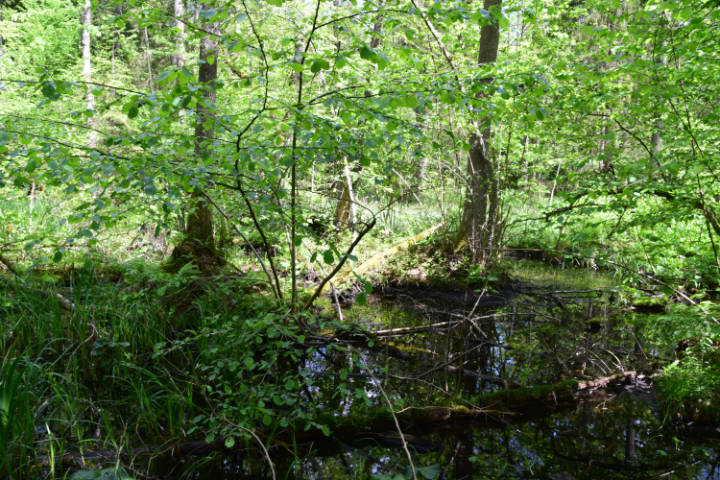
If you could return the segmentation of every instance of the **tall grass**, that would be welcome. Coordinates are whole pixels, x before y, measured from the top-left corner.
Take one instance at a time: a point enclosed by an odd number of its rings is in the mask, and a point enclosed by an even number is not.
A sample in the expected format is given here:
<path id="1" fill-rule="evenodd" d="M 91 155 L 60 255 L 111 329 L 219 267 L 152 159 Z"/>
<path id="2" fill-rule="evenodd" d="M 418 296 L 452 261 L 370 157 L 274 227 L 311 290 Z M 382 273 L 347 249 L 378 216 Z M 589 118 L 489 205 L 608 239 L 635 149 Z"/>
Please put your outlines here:
<path id="1" fill-rule="evenodd" d="M 0 476 L 5 475 L 9 478 L 24 478 L 23 471 L 23 460 L 33 453 L 34 448 L 35 424 L 33 402 L 37 391 L 33 391 L 34 383 L 34 366 L 25 360 L 15 359 L 10 361 L 6 356 L 0 365 Z"/>

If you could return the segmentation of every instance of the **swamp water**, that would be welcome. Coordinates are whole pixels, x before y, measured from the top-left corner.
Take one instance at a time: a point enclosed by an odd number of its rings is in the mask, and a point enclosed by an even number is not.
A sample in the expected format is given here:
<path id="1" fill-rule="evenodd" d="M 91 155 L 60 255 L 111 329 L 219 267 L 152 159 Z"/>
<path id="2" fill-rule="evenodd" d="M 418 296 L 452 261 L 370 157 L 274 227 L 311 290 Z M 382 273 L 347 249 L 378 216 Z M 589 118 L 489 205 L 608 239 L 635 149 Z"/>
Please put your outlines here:
<path id="1" fill-rule="evenodd" d="M 344 314 L 378 335 L 345 351 L 323 349 L 305 365 L 318 378 L 318 389 L 308 393 L 331 412 L 359 419 L 341 435 L 270 449 L 279 478 L 326 479 L 412 479 L 409 454 L 418 479 L 720 479 L 718 431 L 710 429 L 701 435 L 666 415 L 653 388 L 651 374 L 657 370 L 659 358 L 673 355 L 645 342 L 644 330 L 653 317 L 619 305 L 612 279 L 593 272 L 554 270 L 519 261 L 510 281 L 499 291 L 446 291 L 427 287 L 389 286 L 374 295 L 367 306 L 354 306 Z M 172 465 L 163 475 L 190 470 L 189 478 L 272 478 L 266 462 L 259 453 L 243 457 L 218 456 L 199 467 L 191 458 Z M 605 378 L 602 386 L 573 385 L 571 394 L 534 388 L 544 385 L 563 386 L 572 378 L 580 381 Z M 378 417 L 368 412 L 388 411 L 391 403 L 397 422 L 389 415 Z M 333 395 L 339 388 L 356 394 Z M 405 446 L 398 432 L 397 424 L 404 433 Z M 585 386 L 584 395 L 574 393 Z"/>

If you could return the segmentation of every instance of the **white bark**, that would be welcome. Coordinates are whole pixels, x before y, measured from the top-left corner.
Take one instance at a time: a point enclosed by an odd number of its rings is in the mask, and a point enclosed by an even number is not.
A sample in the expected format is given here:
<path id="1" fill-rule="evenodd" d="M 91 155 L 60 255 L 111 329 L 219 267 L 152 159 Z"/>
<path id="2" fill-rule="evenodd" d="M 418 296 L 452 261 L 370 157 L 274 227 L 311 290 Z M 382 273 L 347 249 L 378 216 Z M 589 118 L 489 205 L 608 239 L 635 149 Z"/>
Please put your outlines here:
<path id="1" fill-rule="evenodd" d="M 94 114 L 95 100 L 92 92 L 93 88 L 91 84 L 92 80 L 91 53 L 91 49 L 90 30 L 92 22 L 92 11 L 91 0 L 85 0 L 84 4 L 82 22 L 83 27 L 82 34 L 83 77 L 86 84 L 86 108 Z M 93 149 L 97 144 L 97 134 L 91 130 L 88 139 L 88 145 Z M 94 123 L 92 115 L 88 121 L 88 126 L 92 128 Z"/>
<path id="2" fill-rule="evenodd" d="M 151 54 L 149 42 L 149 37 L 147 28 L 144 28 L 142 32 L 143 32 L 143 36 L 146 50 L 146 56 L 147 72 L 148 76 L 147 83 L 149 89 L 151 93 L 154 93 L 153 79 L 151 58 Z"/>
<path id="3" fill-rule="evenodd" d="M 184 43 L 185 37 L 185 25 L 181 20 L 185 13 L 185 8 L 183 0 L 174 0 L 174 11 L 176 34 L 175 44 L 176 44 L 175 52 L 173 55 L 173 65 L 179 68 L 185 66 L 185 47 Z"/>
<path id="4" fill-rule="evenodd" d="M 185 24 L 181 20 L 185 13 L 184 0 L 174 0 L 174 12 L 176 33 L 175 44 L 175 52 L 173 53 L 172 60 L 173 65 L 177 68 L 182 68 L 185 64 Z M 177 115 L 181 117 L 185 115 L 185 109 L 180 109 Z"/>

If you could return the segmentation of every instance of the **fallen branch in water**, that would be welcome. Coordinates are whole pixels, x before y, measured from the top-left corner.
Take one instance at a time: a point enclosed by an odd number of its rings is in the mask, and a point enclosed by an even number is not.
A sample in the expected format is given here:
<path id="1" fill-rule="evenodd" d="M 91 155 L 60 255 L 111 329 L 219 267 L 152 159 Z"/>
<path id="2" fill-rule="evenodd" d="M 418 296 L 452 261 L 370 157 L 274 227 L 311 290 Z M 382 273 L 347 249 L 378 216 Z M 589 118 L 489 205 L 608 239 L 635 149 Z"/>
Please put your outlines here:
<path id="1" fill-rule="evenodd" d="M 322 446 L 331 449 L 347 445 L 359 446 L 367 444 L 393 446 L 415 447 L 423 441 L 421 435 L 426 432 L 432 432 L 439 424 L 456 428 L 467 429 L 470 423 L 491 428 L 503 428 L 510 424 L 517 424 L 566 408 L 571 408 L 579 402 L 595 403 L 604 401 L 626 388 L 651 388 L 644 376 L 634 371 L 629 371 L 588 381 L 567 380 L 553 384 L 508 389 L 473 398 L 474 407 L 429 405 L 425 406 L 410 406 L 398 411 L 390 411 L 382 407 L 357 415 L 335 416 L 331 413 L 319 416 L 314 423 L 325 426 L 330 432 L 329 436 L 316 426 L 306 430 L 295 425 L 274 434 L 275 443 L 262 448 L 265 459 L 270 459 L 271 454 L 286 455 L 287 445 L 293 444 L 295 454 Z M 59 465 L 82 468 L 88 460 L 111 464 L 122 458 L 156 457 L 163 454 L 177 459 L 189 456 L 209 455 L 215 452 L 240 452 L 249 450 L 241 447 L 227 448 L 224 437 L 218 437 L 212 442 L 199 441 L 171 442 L 162 445 L 142 447 L 121 452 L 108 450 L 91 451 L 86 449 L 84 453 L 69 453 L 53 460 Z M 397 436 L 389 436 L 386 432 L 399 430 L 399 424 L 403 428 Z M 39 457 L 39 463 L 47 465 L 50 457 Z M 265 432 L 257 432 L 259 444 L 259 437 Z"/>
<path id="2" fill-rule="evenodd" d="M 463 322 L 459 320 L 440 322 L 427 325 L 408 327 L 403 327 L 379 330 L 372 332 L 376 337 L 384 337 L 423 332 L 439 328 L 449 328 L 460 324 Z"/>

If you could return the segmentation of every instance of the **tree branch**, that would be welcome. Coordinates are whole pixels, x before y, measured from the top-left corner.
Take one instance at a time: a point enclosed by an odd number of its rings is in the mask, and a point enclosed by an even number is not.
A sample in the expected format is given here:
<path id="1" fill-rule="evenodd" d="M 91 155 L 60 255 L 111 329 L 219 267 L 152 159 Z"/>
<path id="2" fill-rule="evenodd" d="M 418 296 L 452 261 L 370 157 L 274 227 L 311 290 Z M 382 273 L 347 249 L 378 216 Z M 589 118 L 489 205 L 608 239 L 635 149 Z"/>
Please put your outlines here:
<path id="1" fill-rule="evenodd" d="M 306 303 L 303 309 L 307 310 L 322 292 L 326 284 L 337 274 L 344 265 L 356 246 L 361 240 L 376 224 L 376 219 L 373 217 L 371 221 L 358 235 L 335 267 L 322 281 L 308 301 Z"/>

